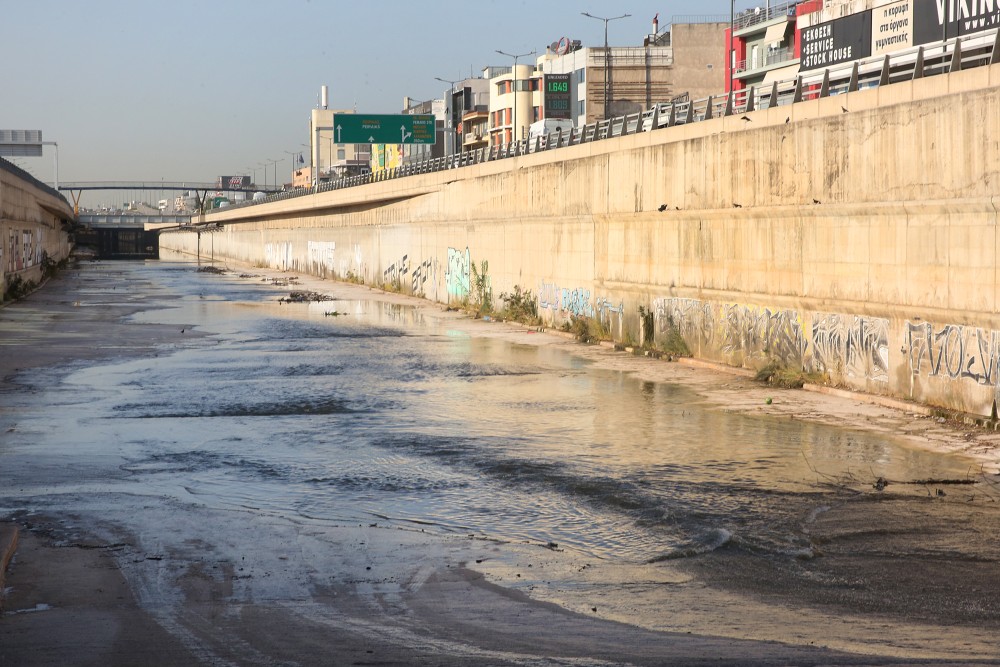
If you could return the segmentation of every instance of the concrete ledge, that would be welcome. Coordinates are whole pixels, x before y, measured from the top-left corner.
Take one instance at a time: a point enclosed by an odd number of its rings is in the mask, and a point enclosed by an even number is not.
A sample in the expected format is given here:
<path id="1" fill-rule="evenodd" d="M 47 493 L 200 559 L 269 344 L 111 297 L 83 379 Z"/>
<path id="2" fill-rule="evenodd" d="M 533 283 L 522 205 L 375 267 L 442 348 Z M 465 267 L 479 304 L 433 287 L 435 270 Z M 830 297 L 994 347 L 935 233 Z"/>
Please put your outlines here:
<path id="1" fill-rule="evenodd" d="M 16 525 L 7 523 L 9 524 L 0 524 L 0 612 L 2 612 L 4 605 L 4 594 L 6 570 L 16 550 L 18 539 L 18 529 Z"/>
<path id="2" fill-rule="evenodd" d="M 754 370 L 717 363 L 689 357 L 676 357 L 678 363 L 692 367 L 709 369 L 715 371 L 745 377 L 753 378 L 756 374 Z"/>
<path id="3" fill-rule="evenodd" d="M 845 398 L 911 413 L 927 416 L 935 416 L 940 410 L 929 406 L 905 401 L 890 397 L 814 384 L 807 383 L 803 386 L 803 390 Z"/>

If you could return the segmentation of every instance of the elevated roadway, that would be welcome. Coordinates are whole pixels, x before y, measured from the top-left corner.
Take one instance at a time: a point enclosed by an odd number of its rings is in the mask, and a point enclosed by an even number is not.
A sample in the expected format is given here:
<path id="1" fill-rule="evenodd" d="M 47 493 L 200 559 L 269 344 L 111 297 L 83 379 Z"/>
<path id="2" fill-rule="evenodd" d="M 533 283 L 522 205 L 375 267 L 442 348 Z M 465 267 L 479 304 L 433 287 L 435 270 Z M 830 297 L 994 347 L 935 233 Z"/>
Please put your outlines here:
<path id="1" fill-rule="evenodd" d="M 447 303 L 471 303 L 527 290 L 543 321 L 557 326 L 582 319 L 596 333 L 626 344 L 660 347 L 679 335 L 696 358 L 755 369 L 770 363 L 821 374 L 832 384 L 990 418 L 996 417 L 1000 385 L 1000 143 L 1000 75 L 994 30 L 978 52 L 951 43 L 946 54 L 905 53 L 896 61 L 861 63 L 840 81 L 831 72 L 779 86 L 776 105 L 772 88 L 661 110 L 647 132 L 642 121 L 615 120 L 603 140 L 583 140 L 551 150 L 512 150 L 485 160 L 415 169 L 401 178 L 374 177 L 299 196 L 221 210 L 194 219 L 192 229 L 160 233 L 160 246 L 197 255 L 200 224 L 212 225 L 214 256 L 285 270 L 358 281 Z"/>

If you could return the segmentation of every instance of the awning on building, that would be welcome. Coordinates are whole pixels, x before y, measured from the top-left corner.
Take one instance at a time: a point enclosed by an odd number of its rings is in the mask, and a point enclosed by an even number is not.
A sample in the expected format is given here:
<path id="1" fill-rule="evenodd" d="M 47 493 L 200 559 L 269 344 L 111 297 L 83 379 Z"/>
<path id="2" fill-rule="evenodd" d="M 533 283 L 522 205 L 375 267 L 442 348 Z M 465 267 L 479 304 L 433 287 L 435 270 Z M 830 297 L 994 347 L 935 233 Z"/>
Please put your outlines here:
<path id="1" fill-rule="evenodd" d="M 761 86 L 770 84 L 775 81 L 789 80 L 794 79 L 798 71 L 798 64 L 794 65 L 775 69 L 766 72 L 762 81 Z"/>
<path id="2" fill-rule="evenodd" d="M 786 32 L 789 24 L 787 20 L 782 20 L 782 21 L 768 27 L 765 33 L 764 42 L 765 45 L 770 45 L 774 43 L 783 41 Z"/>

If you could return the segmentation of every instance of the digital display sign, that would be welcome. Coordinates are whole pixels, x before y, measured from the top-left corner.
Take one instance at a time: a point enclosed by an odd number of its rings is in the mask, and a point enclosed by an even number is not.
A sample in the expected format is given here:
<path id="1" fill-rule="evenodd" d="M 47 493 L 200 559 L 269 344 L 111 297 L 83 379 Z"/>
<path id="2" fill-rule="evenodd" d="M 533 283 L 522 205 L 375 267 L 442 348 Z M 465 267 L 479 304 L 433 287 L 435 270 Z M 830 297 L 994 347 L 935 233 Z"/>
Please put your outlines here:
<path id="1" fill-rule="evenodd" d="M 572 115 L 571 100 L 571 74 L 546 74 L 544 78 L 544 117 L 556 119 L 570 119 Z"/>

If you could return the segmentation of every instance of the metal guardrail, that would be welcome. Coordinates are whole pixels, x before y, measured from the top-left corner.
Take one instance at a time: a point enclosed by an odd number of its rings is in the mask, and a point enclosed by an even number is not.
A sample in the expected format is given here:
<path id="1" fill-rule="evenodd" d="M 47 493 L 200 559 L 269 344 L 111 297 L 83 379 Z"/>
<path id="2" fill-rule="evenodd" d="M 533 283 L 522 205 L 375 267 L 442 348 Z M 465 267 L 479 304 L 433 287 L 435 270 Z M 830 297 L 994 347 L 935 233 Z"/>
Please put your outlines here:
<path id="1" fill-rule="evenodd" d="M 431 172 L 457 168 L 616 137 L 651 131 L 801 102 L 859 90 L 982 66 L 1000 63 L 1000 28 L 980 34 L 961 37 L 928 47 L 917 47 L 882 57 L 874 57 L 832 68 L 810 72 L 760 88 L 751 87 L 700 99 L 655 104 L 647 110 L 586 125 L 566 133 L 558 132 L 528 140 L 521 140 L 381 171 L 348 177 L 309 188 L 286 191 L 253 201 L 229 206 L 225 210 L 261 204 Z"/>
<path id="2" fill-rule="evenodd" d="M 92 214 L 85 213 L 77 215 L 77 222 L 89 226 L 116 227 L 141 227 L 147 224 L 191 224 L 191 215 L 175 215 L 171 214 L 163 215 L 143 214 L 127 215 Z"/>

